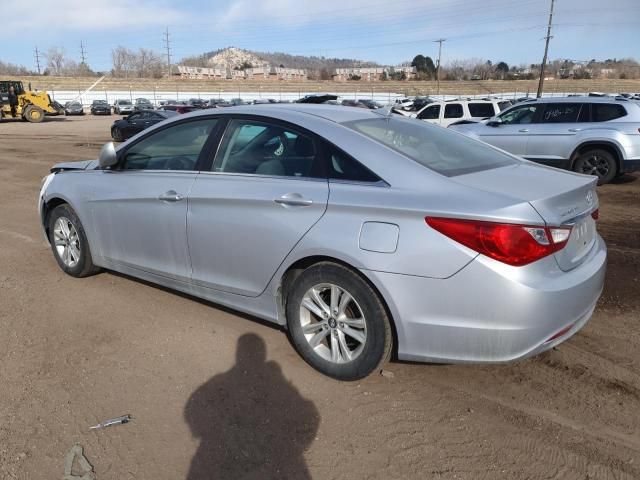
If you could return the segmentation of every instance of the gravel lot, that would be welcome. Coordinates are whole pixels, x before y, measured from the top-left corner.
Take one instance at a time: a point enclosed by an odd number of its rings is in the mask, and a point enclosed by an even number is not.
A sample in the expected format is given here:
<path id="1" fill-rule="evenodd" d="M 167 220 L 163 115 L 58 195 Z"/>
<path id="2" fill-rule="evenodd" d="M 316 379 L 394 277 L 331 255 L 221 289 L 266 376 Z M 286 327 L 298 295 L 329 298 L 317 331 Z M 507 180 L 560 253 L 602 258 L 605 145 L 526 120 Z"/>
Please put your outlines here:
<path id="1" fill-rule="evenodd" d="M 109 126 L 115 117 L 97 118 L 53 118 L 41 124 L 7 121 L 0 124 L 0 452 L 0 479 L 62 479 L 65 455 L 76 442 L 82 444 L 99 480 L 240 478 L 343 479 L 638 479 L 640 470 L 640 175 L 628 175 L 598 190 L 601 201 L 599 229 L 608 244 L 610 253 L 605 292 L 590 323 L 577 335 L 553 351 L 516 364 L 493 366 L 443 366 L 392 362 L 387 368 L 392 375 L 375 375 L 358 383 L 339 383 L 317 374 L 298 357 L 282 331 L 228 310 L 116 274 L 105 273 L 86 279 L 75 279 L 61 273 L 41 235 L 35 204 L 41 179 L 55 162 L 95 158 L 101 144 L 109 139 Z M 87 430 L 103 419 L 132 413 L 133 423 L 104 430 Z M 267 464 L 272 476 L 250 474 L 253 468 Z"/>

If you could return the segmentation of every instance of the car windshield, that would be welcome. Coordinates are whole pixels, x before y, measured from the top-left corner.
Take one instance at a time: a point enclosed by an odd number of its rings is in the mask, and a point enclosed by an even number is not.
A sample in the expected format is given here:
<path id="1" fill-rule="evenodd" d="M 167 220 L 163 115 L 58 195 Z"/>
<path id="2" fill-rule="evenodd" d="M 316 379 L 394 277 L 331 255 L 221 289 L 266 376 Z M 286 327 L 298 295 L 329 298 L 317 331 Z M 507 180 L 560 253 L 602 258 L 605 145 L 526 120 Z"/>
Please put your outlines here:
<path id="1" fill-rule="evenodd" d="M 446 176 L 455 176 L 509 165 L 518 164 L 518 160 L 487 145 L 441 127 L 405 118 L 395 116 L 386 118 L 372 119 L 365 119 L 345 122 L 344 125 L 406 156 L 424 166 Z"/>
<path id="2" fill-rule="evenodd" d="M 119 105 L 131 105 L 131 102 L 128 100 L 122 100 L 118 101 Z"/>
<path id="3" fill-rule="evenodd" d="M 104 105 L 107 104 L 106 100 L 94 100 L 93 102 L 94 106 L 96 104 Z"/>

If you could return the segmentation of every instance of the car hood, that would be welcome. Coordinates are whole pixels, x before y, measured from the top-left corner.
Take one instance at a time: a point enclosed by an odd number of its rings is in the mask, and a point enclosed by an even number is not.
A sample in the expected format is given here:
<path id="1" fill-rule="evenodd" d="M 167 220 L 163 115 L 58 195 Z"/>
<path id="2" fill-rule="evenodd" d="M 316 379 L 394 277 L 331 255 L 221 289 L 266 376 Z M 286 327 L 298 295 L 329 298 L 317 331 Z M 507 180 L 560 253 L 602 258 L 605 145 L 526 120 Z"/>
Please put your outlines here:
<path id="1" fill-rule="evenodd" d="M 56 164 L 49 170 L 53 173 L 64 171 L 73 170 L 83 170 L 92 169 L 97 166 L 97 160 L 82 160 L 84 161 L 66 162 Z"/>

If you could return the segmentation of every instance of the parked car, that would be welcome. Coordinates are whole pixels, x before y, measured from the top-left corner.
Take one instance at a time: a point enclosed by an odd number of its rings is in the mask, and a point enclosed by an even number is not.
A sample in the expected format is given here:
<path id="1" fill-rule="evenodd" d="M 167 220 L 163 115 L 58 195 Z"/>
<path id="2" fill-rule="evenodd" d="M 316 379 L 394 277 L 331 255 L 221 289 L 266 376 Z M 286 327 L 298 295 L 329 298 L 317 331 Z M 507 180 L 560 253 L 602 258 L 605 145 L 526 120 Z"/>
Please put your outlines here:
<path id="1" fill-rule="evenodd" d="M 159 111 L 145 110 L 144 111 L 136 112 L 122 119 L 114 121 L 111 130 L 111 135 L 114 141 L 120 142 L 124 141 L 151 126 L 177 114 L 177 112 L 160 110 Z"/>
<path id="2" fill-rule="evenodd" d="M 93 100 L 91 107 L 91 115 L 111 115 L 111 108 L 106 100 Z"/>
<path id="3" fill-rule="evenodd" d="M 559 345 L 587 323 L 603 288 L 607 248 L 596 230 L 598 203 L 594 178 L 539 166 L 449 130 L 404 117 L 339 106 L 297 104 L 201 110 L 154 126 L 115 149 L 111 143 L 104 145 L 97 160 L 56 164 L 41 188 L 39 207 L 43 227 L 59 267 L 70 276 L 85 277 L 104 267 L 216 302 L 286 327 L 296 349 L 307 362 L 326 375 L 345 380 L 359 379 L 380 368 L 394 350 L 400 359 L 433 362 L 500 362 L 526 358 Z"/>
<path id="4" fill-rule="evenodd" d="M 205 108 L 206 106 L 206 101 L 198 98 L 190 98 L 186 104 L 197 108 Z"/>
<path id="5" fill-rule="evenodd" d="M 600 184 L 608 183 L 619 174 L 640 170 L 640 106 L 636 102 L 604 97 L 567 97 L 563 98 L 542 98 L 517 104 L 491 119 L 471 124 L 451 126 L 456 130 L 532 161 L 585 174 L 596 175 Z"/>
<path id="6" fill-rule="evenodd" d="M 120 114 L 118 115 L 133 113 L 134 107 L 130 100 L 120 99 L 115 101 L 113 109 L 114 114 Z"/>
<path id="7" fill-rule="evenodd" d="M 368 106 L 358 100 L 346 99 L 341 102 L 341 105 L 345 106 L 361 108 L 369 108 Z"/>
<path id="8" fill-rule="evenodd" d="M 136 98 L 134 102 L 134 111 L 151 110 L 155 109 L 151 101 L 145 98 Z"/>
<path id="9" fill-rule="evenodd" d="M 453 100 L 451 101 L 439 101 L 430 103 L 411 116 L 423 121 L 439 125 L 446 127 L 454 123 L 468 121 L 477 121 L 486 118 L 493 117 L 501 111 L 501 101 L 497 100 Z"/>
<path id="10" fill-rule="evenodd" d="M 229 102 L 223 99 L 210 99 L 208 103 L 208 107 L 211 108 L 218 108 L 231 106 Z"/>
<path id="11" fill-rule="evenodd" d="M 413 105 L 413 100 L 409 98 L 405 98 L 401 97 L 394 100 L 394 107 L 399 110 L 404 110 L 409 111 Z"/>
<path id="12" fill-rule="evenodd" d="M 176 113 L 181 114 L 192 112 L 200 109 L 200 107 L 195 106 L 186 104 L 186 102 L 174 102 L 176 103 L 162 105 L 159 110 L 166 111 L 172 111 Z"/>
<path id="13" fill-rule="evenodd" d="M 64 111 L 65 115 L 84 115 L 85 113 L 83 107 L 83 106 L 80 102 L 74 101 L 72 102 L 68 102 L 65 104 Z"/>
<path id="14" fill-rule="evenodd" d="M 331 101 L 338 101 L 339 96 L 331 94 L 310 94 L 312 95 L 307 95 L 297 100 L 296 103 L 322 104 Z"/>
<path id="15" fill-rule="evenodd" d="M 229 102 L 231 106 L 246 105 L 249 103 L 245 101 L 241 98 L 234 98 L 229 101 Z"/>
<path id="16" fill-rule="evenodd" d="M 359 102 L 363 105 L 370 109 L 378 109 L 383 107 L 383 104 L 382 104 L 371 99 L 360 99 Z"/>

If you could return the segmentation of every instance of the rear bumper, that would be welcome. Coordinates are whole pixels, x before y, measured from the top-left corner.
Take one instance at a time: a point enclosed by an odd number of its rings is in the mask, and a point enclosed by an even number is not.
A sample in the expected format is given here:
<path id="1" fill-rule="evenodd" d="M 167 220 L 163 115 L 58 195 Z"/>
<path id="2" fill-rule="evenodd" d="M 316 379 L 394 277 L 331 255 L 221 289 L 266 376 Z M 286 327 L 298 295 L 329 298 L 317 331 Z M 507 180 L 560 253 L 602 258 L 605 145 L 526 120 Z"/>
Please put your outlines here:
<path id="1" fill-rule="evenodd" d="M 398 357 L 405 360 L 450 363 L 491 363 L 517 360 L 537 354 L 568 339 L 585 325 L 591 316 L 603 287 L 606 264 L 606 247 L 600 236 L 585 261 L 578 267 L 568 272 L 561 272 L 552 256 L 525 267 L 511 267 L 481 256 L 447 280 L 368 271 L 363 271 L 383 294 L 394 318 L 398 340 Z M 562 335 L 550 341 L 552 337 L 562 331 Z"/>

